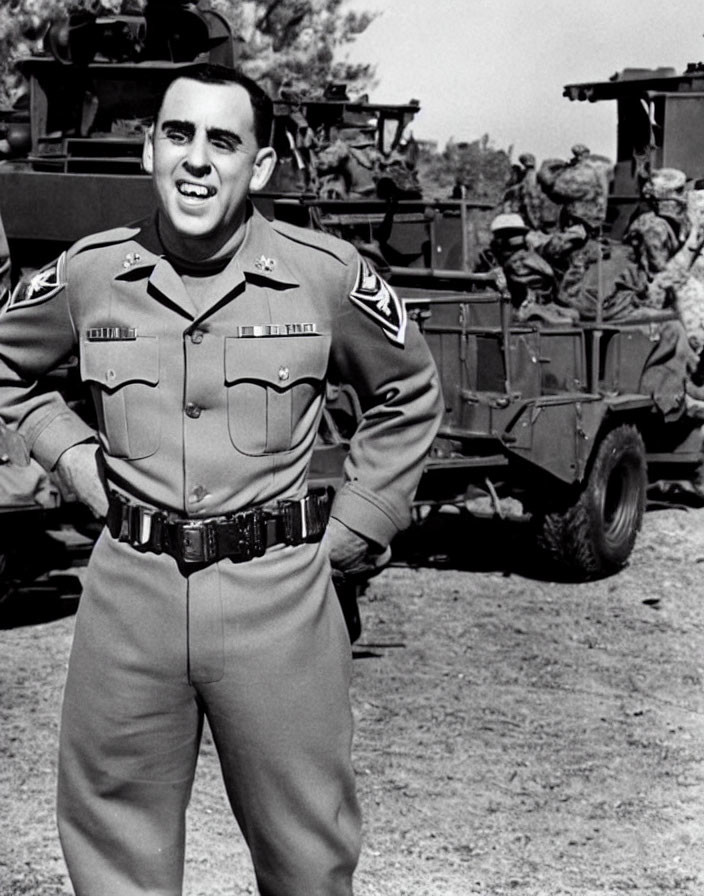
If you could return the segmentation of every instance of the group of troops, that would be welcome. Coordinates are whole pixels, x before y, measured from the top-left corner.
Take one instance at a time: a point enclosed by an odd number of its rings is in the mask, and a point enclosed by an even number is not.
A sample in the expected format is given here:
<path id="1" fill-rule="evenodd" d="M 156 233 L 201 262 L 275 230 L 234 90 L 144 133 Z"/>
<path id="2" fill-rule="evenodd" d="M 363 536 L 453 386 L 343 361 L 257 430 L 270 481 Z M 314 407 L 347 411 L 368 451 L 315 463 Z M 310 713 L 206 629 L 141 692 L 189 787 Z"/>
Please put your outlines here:
<path id="1" fill-rule="evenodd" d="M 704 241 L 704 192 L 679 169 L 663 168 L 652 171 L 641 183 L 641 200 L 620 241 L 603 236 L 611 171 L 609 160 L 593 155 L 584 145 L 576 145 L 571 161 L 546 160 L 537 171 L 533 155 L 521 155 L 522 172 L 514 173 L 491 225 L 491 241 L 485 262 L 499 270 L 509 293 L 517 321 L 536 319 L 554 325 L 578 320 L 604 322 L 665 317 L 669 311 L 674 321 L 663 329 L 661 352 L 674 357 L 686 386 L 685 400 L 688 413 L 704 419 L 704 261 L 700 260 Z"/>
<path id="2" fill-rule="evenodd" d="M 378 123 L 367 114 L 347 109 L 336 123 L 316 125 L 314 120 L 308 121 L 303 105 L 297 104 L 298 96 L 284 88 L 280 97 L 289 104 L 288 113 L 282 119 L 288 151 L 281 154 L 292 159 L 293 175 L 291 189 L 298 191 L 303 190 L 325 200 L 339 200 L 373 198 L 390 199 L 419 199 L 422 195 L 416 168 L 418 147 L 414 139 L 396 140 L 388 151 L 382 151 L 378 144 Z M 329 99 L 347 99 L 346 92 L 332 90 Z M 277 176 L 285 169 L 283 165 Z"/>

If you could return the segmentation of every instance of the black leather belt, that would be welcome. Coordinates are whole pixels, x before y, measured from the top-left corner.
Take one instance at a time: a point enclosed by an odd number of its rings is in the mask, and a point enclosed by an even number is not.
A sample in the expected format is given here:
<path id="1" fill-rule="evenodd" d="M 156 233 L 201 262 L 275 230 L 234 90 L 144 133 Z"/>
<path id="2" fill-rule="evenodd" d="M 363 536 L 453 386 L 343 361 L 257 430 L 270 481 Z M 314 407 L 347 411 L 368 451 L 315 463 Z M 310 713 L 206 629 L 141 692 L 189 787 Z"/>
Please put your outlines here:
<path id="1" fill-rule="evenodd" d="M 109 494 L 109 508 L 106 521 L 109 532 L 117 540 L 128 543 L 137 549 L 155 553 L 167 553 L 183 564 L 205 564 L 228 558 L 235 562 L 243 562 L 264 554 L 266 550 L 276 544 L 295 545 L 320 541 L 327 523 L 331 500 L 331 489 L 312 490 L 305 498 L 298 501 L 281 501 L 271 508 L 256 507 L 240 512 L 207 518 L 184 518 L 135 503 L 114 492 Z"/>

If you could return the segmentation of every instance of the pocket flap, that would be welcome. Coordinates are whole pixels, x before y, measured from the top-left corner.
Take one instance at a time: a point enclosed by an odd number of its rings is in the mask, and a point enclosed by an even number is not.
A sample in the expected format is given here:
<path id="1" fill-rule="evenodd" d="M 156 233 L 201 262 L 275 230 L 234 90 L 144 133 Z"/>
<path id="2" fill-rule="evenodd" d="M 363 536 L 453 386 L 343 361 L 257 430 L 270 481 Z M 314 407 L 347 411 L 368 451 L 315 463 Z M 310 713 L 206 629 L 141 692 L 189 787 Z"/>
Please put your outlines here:
<path id="1" fill-rule="evenodd" d="M 157 337 L 138 337 L 134 340 L 96 341 L 82 340 L 80 364 L 81 374 L 84 380 L 94 382 L 110 390 L 131 382 L 141 382 L 156 386 L 159 380 L 159 350 Z"/>
<path id="2" fill-rule="evenodd" d="M 259 381 L 284 389 L 297 382 L 308 379 L 322 380 L 327 372 L 330 336 L 325 333 L 303 336 L 248 338 L 226 337 L 225 342 L 225 381 L 228 386 L 239 381 Z"/>

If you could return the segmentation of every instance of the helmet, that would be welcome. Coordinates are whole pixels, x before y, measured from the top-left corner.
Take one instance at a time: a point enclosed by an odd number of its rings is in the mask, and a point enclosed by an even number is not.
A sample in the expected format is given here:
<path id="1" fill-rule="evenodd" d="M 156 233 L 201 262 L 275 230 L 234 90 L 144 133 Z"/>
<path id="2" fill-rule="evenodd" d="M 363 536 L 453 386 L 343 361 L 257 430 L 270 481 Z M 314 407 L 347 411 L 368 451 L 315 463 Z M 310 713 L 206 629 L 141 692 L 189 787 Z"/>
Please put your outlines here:
<path id="1" fill-rule="evenodd" d="M 654 170 L 649 179 L 644 186 L 643 191 L 643 195 L 647 198 L 651 198 L 657 200 L 661 200 L 677 198 L 683 193 L 687 180 L 686 174 L 679 169 L 671 168 L 662 168 Z"/>
<path id="2" fill-rule="evenodd" d="M 526 168 L 534 168 L 536 165 L 536 160 L 535 156 L 531 153 L 524 153 L 519 156 L 518 161 Z"/>
<path id="3" fill-rule="evenodd" d="M 585 144 L 577 143 L 570 149 L 575 159 L 580 159 L 584 157 L 589 155 L 591 151 Z"/>
<path id="4" fill-rule="evenodd" d="M 516 232 L 527 233 L 529 229 L 520 214 L 514 213 L 503 213 L 496 216 L 492 221 L 490 225 L 490 230 L 492 234 L 503 231 L 512 231 Z"/>

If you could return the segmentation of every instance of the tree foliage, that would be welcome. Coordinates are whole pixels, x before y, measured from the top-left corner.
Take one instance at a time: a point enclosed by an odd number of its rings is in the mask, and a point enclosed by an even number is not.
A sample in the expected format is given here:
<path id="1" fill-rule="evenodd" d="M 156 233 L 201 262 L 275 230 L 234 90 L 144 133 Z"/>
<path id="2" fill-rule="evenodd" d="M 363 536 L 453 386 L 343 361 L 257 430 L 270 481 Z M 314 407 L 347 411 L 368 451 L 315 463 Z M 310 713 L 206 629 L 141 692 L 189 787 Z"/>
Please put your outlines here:
<path id="1" fill-rule="evenodd" d="M 511 170 L 511 150 L 495 149 L 487 134 L 472 142 L 457 142 L 450 140 L 443 151 L 439 152 L 431 147 L 422 147 L 418 164 L 420 181 L 423 187 L 424 195 L 435 198 L 448 198 L 455 187 L 464 186 L 468 197 L 499 203 Z"/>
<path id="2" fill-rule="evenodd" d="M 371 13 L 346 11 L 345 0 L 204 0 L 205 4 L 225 17 L 237 39 L 238 63 L 250 76 L 263 83 L 275 97 L 283 85 L 306 93 L 321 91 L 329 81 L 346 82 L 352 95 L 373 87 L 374 67 L 364 64 L 352 65 L 341 59 L 345 47 L 367 28 L 374 17 Z M 11 107 L 22 90 L 22 82 L 13 72 L 13 60 L 41 49 L 44 34 L 51 23 L 65 18 L 71 12 L 86 8 L 102 15 L 142 11 L 146 0 L 0 0 L 0 106 Z M 468 196 L 498 202 L 509 175 L 511 165 L 510 152 L 494 148 L 485 134 L 481 139 L 471 142 L 450 141 L 442 152 L 421 143 L 418 172 L 424 196 L 431 198 L 448 197 L 457 184 L 465 185 Z"/>
<path id="3" fill-rule="evenodd" d="M 283 84 L 290 84 L 295 88 L 310 90 L 322 89 L 328 81 L 345 81 L 358 91 L 368 88 L 374 75 L 370 65 L 352 65 L 339 60 L 339 51 L 367 28 L 373 17 L 369 12 L 356 13 L 343 10 L 344 0 L 211 0 L 207 5 L 222 14 L 230 24 L 237 39 L 239 64 L 248 74 L 264 83 L 275 95 Z M 45 30 L 52 23 L 79 9 L 88 9 L 104 15 L 126 12 L 140 12 L 145 0 L 3 0 L 0 13 L 0 105 L 12 104 L 18 85 L 12 66 L 14 59 L 40 49 Z"/>
<path id="4" fill-rule="evenodd" d="M 239 40 L 241 66 L 251 76 L 265 83 L 275 96 L 282 84 L 308 90 L 322 89 L 328 81 L 344 81 L 360 92 L 368 87 L 373 78 L 373 68 L 367 64 L 353 65 L 336 59 L 336 52 L 351 42 L 368 27 L 374 17 L 369 13 L 344 12 L 344 0 L 212 0 L 213 6 L 229 19 Z"/>

